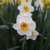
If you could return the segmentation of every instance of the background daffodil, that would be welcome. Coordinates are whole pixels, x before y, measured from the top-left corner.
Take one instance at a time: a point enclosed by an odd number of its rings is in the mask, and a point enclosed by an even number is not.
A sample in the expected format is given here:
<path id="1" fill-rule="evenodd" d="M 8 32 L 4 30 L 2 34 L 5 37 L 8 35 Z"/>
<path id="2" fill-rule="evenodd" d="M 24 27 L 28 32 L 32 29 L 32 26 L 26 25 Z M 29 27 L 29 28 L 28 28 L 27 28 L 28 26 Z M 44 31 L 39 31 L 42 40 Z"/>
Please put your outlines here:
<path id="1" fill-rule="evenodd" d="M 38 7 L 40 4 L 41 10 L 50 8 L 50 4 L 49 6 L 50 2 L 50 0 L 35 0 L 34 2 L 36 7 Z"/>

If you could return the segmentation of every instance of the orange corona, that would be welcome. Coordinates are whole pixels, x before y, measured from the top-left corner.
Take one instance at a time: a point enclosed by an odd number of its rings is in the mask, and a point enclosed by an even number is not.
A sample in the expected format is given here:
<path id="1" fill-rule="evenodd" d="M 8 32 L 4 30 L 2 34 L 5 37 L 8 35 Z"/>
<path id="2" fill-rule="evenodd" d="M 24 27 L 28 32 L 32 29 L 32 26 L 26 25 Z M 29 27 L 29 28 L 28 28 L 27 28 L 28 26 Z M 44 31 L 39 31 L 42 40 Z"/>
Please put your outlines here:
<path id="1" fill-rule="evenodd" d="M 28 24 L 26 22 L 22 22 L 20 26 L 21 29 L 24 30 L 24 31 L 28 29 Z"/>
<path id="2" fill-rule="evenodd" d="M 29 8 L 26 4 L 24 7 L 23 5 L 23 10 L 27 12 L 29 9 Z"/>

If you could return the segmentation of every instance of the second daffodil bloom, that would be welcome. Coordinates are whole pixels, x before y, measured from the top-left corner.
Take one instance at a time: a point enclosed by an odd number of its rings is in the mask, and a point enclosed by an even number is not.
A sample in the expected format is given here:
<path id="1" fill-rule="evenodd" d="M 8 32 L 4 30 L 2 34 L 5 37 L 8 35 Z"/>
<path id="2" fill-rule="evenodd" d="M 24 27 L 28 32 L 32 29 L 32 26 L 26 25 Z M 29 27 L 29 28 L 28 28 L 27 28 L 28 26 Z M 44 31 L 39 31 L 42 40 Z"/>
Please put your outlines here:
<path id="1" fill-rule="evenodd" d="M 13 27 L 18 33 L 20 35 L 32 36 L 32 31 L 30 30 L 35 30 L 36 26 L 36 23 L 34 21 L 30 20 L 28 22 L 27 18 L 26 20 L 21 19 L 20 21 L 13 25 Z"/>
<path id="2" fill-rule="evenodd" d="M 36 39 L 39 34 L 36 30 L 31 30 L 32 34 L 31 36 L 26 36 L 27 41 L 29 39 L 36 40 Z"/>
<path id="3" fill-rule="evenodd" d="M 31 18 L 32 14 L 30 13 L 21 13 L 17 16 L 17 20 L 15 21 L 19 22 L 21 19 L 26 20 L 27 18 L 28 21 L 33 19 Z"/>
<path id="4" fill-rule="evenodd" d="M 30 5 L 32 4 L 29 2 L 24 1 L 20 3 L 22 4 L 18 6 L 18 10 L 20 10 L 22 12 L 33 12 L 34 11 L 34 7 Z"/>

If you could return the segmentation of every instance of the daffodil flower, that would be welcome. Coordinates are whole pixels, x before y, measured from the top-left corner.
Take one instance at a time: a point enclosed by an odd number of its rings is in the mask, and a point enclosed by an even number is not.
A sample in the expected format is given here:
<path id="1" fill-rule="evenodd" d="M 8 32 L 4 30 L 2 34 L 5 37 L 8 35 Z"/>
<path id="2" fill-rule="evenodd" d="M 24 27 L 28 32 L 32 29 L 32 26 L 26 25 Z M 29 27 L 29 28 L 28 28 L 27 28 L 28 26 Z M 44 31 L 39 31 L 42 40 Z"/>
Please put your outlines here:
<path id="1" fill-rule="evenodd" d="M 29 39 L 36 40 L 36 39 L 39 34 L 40 33 L 35 30 L 31 30 L 32 35 L 30 36 L 26 36 L 27 41 Z"/>
<path id="2" fill-rule="evenodd" d="M 45 9 L 45 4 L 50 4 L 50 0 L 34 0 L 35 6 L 38 7 L 40 5 L 42 11 L 44 7 Z M 46 5 L 46 9 L 48 9 L 50 6 Z"/>
<path id="3" fill-rule="evenodd" d="M 41 0 L 34 0 L 34 3 L 37 8 L 38 8 L 39 5 Z"/>
<path id="4" fill-rule="evenodd" d="M 32 20 L 32 14 L 30 13 L 21 13 L 17 16 L 17 20 L 15 21 L 19 22 L 21 19 L 26 20 L 27 18 L 28 22 L 30 20 Z"/>
<path id="5" fill-rule="evenodd" d="M 18 33 L 20 35 L 32 36 L 32 31 L 30 30 L 35 30 L 36 26 L 36 23 L 34 21 L 30 20 L 28 22 L 27 18 L 26 20 L 22 20 L 22 18 L 20 21 L 13 25 L 13 27 Z"/>
<path id="6" fill-rule="evenodd" d="M 22 4 L 18 6 L 18 10 L 20 10 L 22 12 L 33 12 L 34 11 L 34 7 L 30 5 L 32 4 L 29 2 L 24 1 L 20 3 Z"/>

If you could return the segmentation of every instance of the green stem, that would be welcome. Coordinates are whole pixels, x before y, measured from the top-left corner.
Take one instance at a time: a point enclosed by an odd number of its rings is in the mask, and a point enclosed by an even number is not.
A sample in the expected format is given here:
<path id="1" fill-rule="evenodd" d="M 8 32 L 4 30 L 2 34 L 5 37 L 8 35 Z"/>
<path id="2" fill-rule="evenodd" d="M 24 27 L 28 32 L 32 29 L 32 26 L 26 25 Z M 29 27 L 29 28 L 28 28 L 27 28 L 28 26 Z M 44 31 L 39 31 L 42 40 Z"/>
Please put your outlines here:
<path id="1" fill-rule="evenodd" d="M 41 27 L 40 31 L 42 35 L 40 39 L 41 39 L 40 43 L 40 47 L 39 50 L 43 50 L 43 40 L 44 36 L 45 26 L 45 20 L 44 22 L 46 12 L 44 12 L 44 14 L 42 18 L 41 26 L 40 29 Z"/>
<path id="2" fill-rule="evenodd" d="M 22 46 L 22 50 L 27 50 L 26 40 L 26 36 L 24 36 L 24 38 Z"/>

